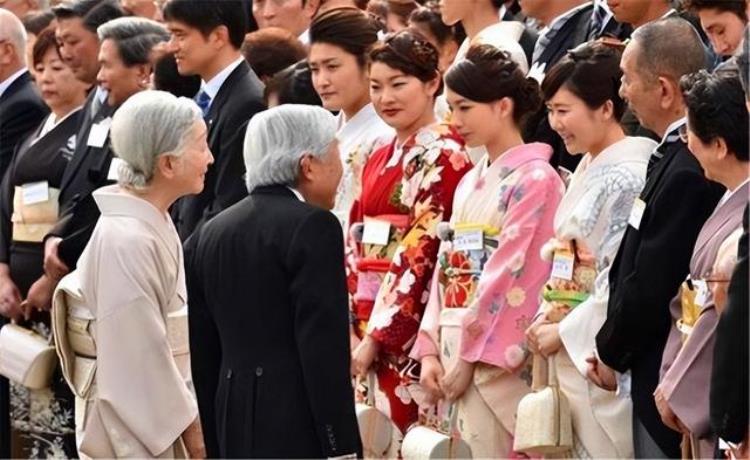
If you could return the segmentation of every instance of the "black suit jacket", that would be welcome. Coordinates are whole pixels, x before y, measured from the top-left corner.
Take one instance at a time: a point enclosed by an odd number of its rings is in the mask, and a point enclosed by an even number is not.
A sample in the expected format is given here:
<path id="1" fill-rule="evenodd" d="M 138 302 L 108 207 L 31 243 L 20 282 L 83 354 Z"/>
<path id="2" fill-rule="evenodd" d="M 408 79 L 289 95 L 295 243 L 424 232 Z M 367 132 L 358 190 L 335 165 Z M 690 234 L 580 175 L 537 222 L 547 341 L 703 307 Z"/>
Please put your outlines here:
<path id="1" fill-rule="evenodd" d="M 662 146 L 664 156 L 651 172 L 641 196 L 646 206 L 638 229 L 628 226 L 609 274 L 610 288 L 607 319 L 596 337 L 597 350 L 602 361 L 619 372 L 631 371 L 631 394 L 634 406 L 634 413 L 666 455 L 672 458 L 680 458 L 679 442 L 680 435 L 663 424 L 655 406 L 653 394 L 658 383 L 661 360 L 671 324 L 669 305 L 689 271 L 689 264 L 694 245 L 701 228 L 716 206 L 724 191 L 723 187 L 706 179 L 700 166 L 685 144 L 678 140 Z"/>
<path id="2" fill-rule="evenodd" d="M 738 260 L 729 285 L 727 304 L 717 326 L 710 394 L 710 404 L 711 426 L 716 435 L 727 441 L 738 443 L 746 438 L 749 423 L 748 402 L 748 389 L 750 385 L 748 374 L 748 361 L 749 325 L 748 266 L 748 207 L 746 207 L 743 218 L 744 231 L 739 241 Z"/>
<path id="3" fill-rule="evenodd" d="M 0 97 L 0 179 L 4 175 L 12 159 L 13 153 L 20 142 L 35 128 L 40 124 L 49 111 L 34 86 L 29 72 L 27 71 L 19 76 L 3 93 Z"/>
<path id="4" fill-rule="evenodd" d="M 243 157 L 243 147 L 246 123 L 258 112 L 265 109 L 263 98 L 263 85 L 247 63 L 243 61 L 226 79 L 213 101 L 205 118 L 208 126 L 208 145 L 214 157 L 214 164 L 210 166 L 206 175 L 204 189 L 200 194 L 183 198 L 176 205 L 173 211 L 173 216 L 180 236 L 184 241 L 201 224 L 246 196 L 247 192 L 243 177 L 245 172 Z"/>
<path id="5" fill-rule="evenodd" d="M 108 135 L 102 147 L 88 146 L 88 139 L 92 126 L 113 115 L 116 110 L 104 103 L 95 115 L 91 117 L 91 108 L 94 96 L 90 96 L 83 110 L 80 127 L 78 131 L 76 148 L 72 158 L 65 170 L 60 187 L 59 206 L 61 216 L 54 228 L 50 231 L 49 235 L 60 236 L 62 240 L 58 248 L 58 254 L 62 260 L 71 270 L 75 268 L 79 257 L 89 240 L 100 215 L 100 212 L 91 194 L 96 189 L 114 182 L 107 178 L 113 155 Z"/>
<path id="6" fill-rule="evenodd" d="M 514 14 L 509 8 L 501 20 L 506 21 L 516 21 L 524 24 L 524 30 L 519 40 L 519 44 L 522 48 L 526 56 L 528 65 L 531 66 L 534 48 L 538 39 L 538 32 L 524 23 L 524 21 L 525 17 L 519 12 Z"/>
<path id="7" fill-rule="evenodd" d="M 186 274 L 190 307 L 189 318 L 192 370 L 209 457 L 320 458 L 361 452 L 350 374 L 347 294 L 343 258 L 343 236 L 339 222 L 331 213 L 298 200 L 290 190 L 282 186 L 259 187 L 246 198 L 223 212 L 197 230 L 185 244 Z"/>

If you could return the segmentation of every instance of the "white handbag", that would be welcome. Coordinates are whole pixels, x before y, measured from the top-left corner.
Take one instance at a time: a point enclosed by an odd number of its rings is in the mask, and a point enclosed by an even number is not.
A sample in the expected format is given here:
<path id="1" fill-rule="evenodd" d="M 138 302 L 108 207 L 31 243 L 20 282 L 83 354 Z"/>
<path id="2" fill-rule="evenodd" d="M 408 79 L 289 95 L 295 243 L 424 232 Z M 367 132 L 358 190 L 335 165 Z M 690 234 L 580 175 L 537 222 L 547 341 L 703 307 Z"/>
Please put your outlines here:
<path id="1" fill-rule="evenodd" d="M 40 334 L 11 322 L 0 329 L 0 374 L 9 379 L 28 388 L 36 390 L 48 387 L 57 364 L 57 357 L 54 346 Z"/>
<path id="2" fill-rule="evenodd" d="M 566 452 L 573 448 L 572 420 L 569 404 L 567 400 L 560 390 L 557 379 L 554 355 L 545 360 L 541 356 L 534 354 L 532 392 L 522 398 L 517 409 L 517 417 L 514 438 L 514 451 L 534 454 L 550 454 Z"/>
<path id="3" fill-rule="evenodd" d="M 401 453 L 404 460 L 460 459 L 472 459 L 471 447 L 462 439 L 454 434 L 458 410 L 453 403 L 448 408 L 450 421 L 447 431 L 443 432 L 423 426 L 416 426 L 410 429 L 404 438 L 401 449 Z"/>
<path id="4" fill-rule="evenodd" d="M 355 409 L 365 458 L 385 458 L 391 444 L 393 435 L 393 426 L 390 418 L 375 407 L 375 378 L 373 372 L 368 372 L 368 383 L 366 403 L 356 403 Z"/>

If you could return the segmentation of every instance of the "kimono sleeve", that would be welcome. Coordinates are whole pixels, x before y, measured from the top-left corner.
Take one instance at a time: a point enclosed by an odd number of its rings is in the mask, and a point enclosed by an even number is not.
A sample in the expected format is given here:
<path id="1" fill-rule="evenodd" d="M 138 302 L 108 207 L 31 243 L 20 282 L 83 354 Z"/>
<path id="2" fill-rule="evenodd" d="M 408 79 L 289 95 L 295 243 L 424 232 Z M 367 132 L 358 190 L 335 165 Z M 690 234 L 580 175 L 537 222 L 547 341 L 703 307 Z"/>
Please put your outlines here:
<path id="1" fill-rule="evenodd" d="M 551 265 L 540 257 L 541 245 L 553 236 L 553 217 L 562 196 L 562 182 L 553 169 L 545 163 L 528 171 L 521 171 L 519 181 L 499 197 L 500 205 L 506 209 L 498 247 L 490 256 L 479 279 L 477 296 L 463 319 L 460 352 L 461 359 L 470 362 L 482 362 L 514 372 L 525 362 L 526 354 L 524 333 L 538 309 L 540 291 L 549 276 Z"/>
<path id="2" fill-rule="evenodd" d="M 127 235 L 117 235 L 116 240 L 98 255 L 98 271 L 90 275 L 94 280 L 92 292 L 97 306 L 96 334 L 97 340 L 97 369 L 98 409 L 110 440 L 116 448 L 122 444 L 127 449 L 128 439 L 136 439 L 154 456 L 158 456 L 171 446 L 198 415 L 197 405 L 173 358 L 161 305 L 170 298 L 175 286 L 169 286 L 161 275 L 166 269 L 159 258 L 156 240 L 140 232 L 132 232 Z"/>

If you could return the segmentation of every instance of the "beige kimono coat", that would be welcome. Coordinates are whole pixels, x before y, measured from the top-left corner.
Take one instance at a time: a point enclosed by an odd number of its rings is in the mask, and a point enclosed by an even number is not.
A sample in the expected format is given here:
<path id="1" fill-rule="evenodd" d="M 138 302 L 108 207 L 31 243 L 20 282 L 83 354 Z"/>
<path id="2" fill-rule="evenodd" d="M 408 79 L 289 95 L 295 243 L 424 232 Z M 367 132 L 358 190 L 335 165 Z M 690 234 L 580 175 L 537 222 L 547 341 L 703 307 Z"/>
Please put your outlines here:
<path id="1" fill-rule="evenodd" d="M 78 449 L 82 457 L 141 457 L 180 456 L 181 434 L 198 415 L 197 403 L 191 388 L 187 342 L 186 297 L 182 248 L 170 217 L 147 202 L 123 191 L 117 185 L 102 188 L 93 194 L 102 214 L 90 240 L 78 263 L 78 268 L 60 282 L 53 301 L 53 330 L 65 377 L 76 395 L 76 425 Z M 76 327 L 92 337 L 95 349 L 82 353 L 96 356 L 92 359 L 82 358 L 80 342 L 75 333 Z"/>

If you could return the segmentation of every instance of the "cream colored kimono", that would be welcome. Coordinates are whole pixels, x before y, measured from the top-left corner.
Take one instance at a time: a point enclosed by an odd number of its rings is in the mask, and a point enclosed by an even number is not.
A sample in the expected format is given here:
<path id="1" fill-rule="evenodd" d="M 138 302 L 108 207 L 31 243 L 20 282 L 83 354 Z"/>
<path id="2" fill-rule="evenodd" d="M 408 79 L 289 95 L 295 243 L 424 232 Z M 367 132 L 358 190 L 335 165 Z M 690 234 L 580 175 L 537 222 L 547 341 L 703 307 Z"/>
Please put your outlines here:
<path id="1" fill-rule="evenodd" d="M 633 456 L 632 426 L 632 404 L 629 398 L 621 398 L 615 394 L 601 389 L 586 379 L 587 358 L 593 354 L 596 335 L 606 319 L 608 298 L 608 273 L 621 242 L 632 206 L 644 186 L 648 159 L 657 144 L 646 138 L 628 137 L 606 148 L 594 158 L 587 154 L 578 166 L 556 213 L 554 224 L 556 239 L 562 241 L 576 240 L 577 246 L 594 258 L 597 275 L 593 290 L 588 298 L 570 312 L 560 323 L 559 331 L 563 346 L 556 358 L 557 373 L 561 389 L 570 402 L 576 439 L 573 458 L 629 458 Z"/>
<path id="2" fill-rule="evenodd" d="M 53 299 L 53 331 L 64 375 L 76 396 L 76 426 L 78 450 L 82 457 L 184 457 L 181 434 L 198 415 L 196 399 L 191 389 L 187 333 L 186 300 L 182 247 L 170 218 L 147 202 L 123 191 L 116 184 L 93 192 L 102 214 L 90 240 L 78 263 L 78 268 L 60 282 Z"/>

